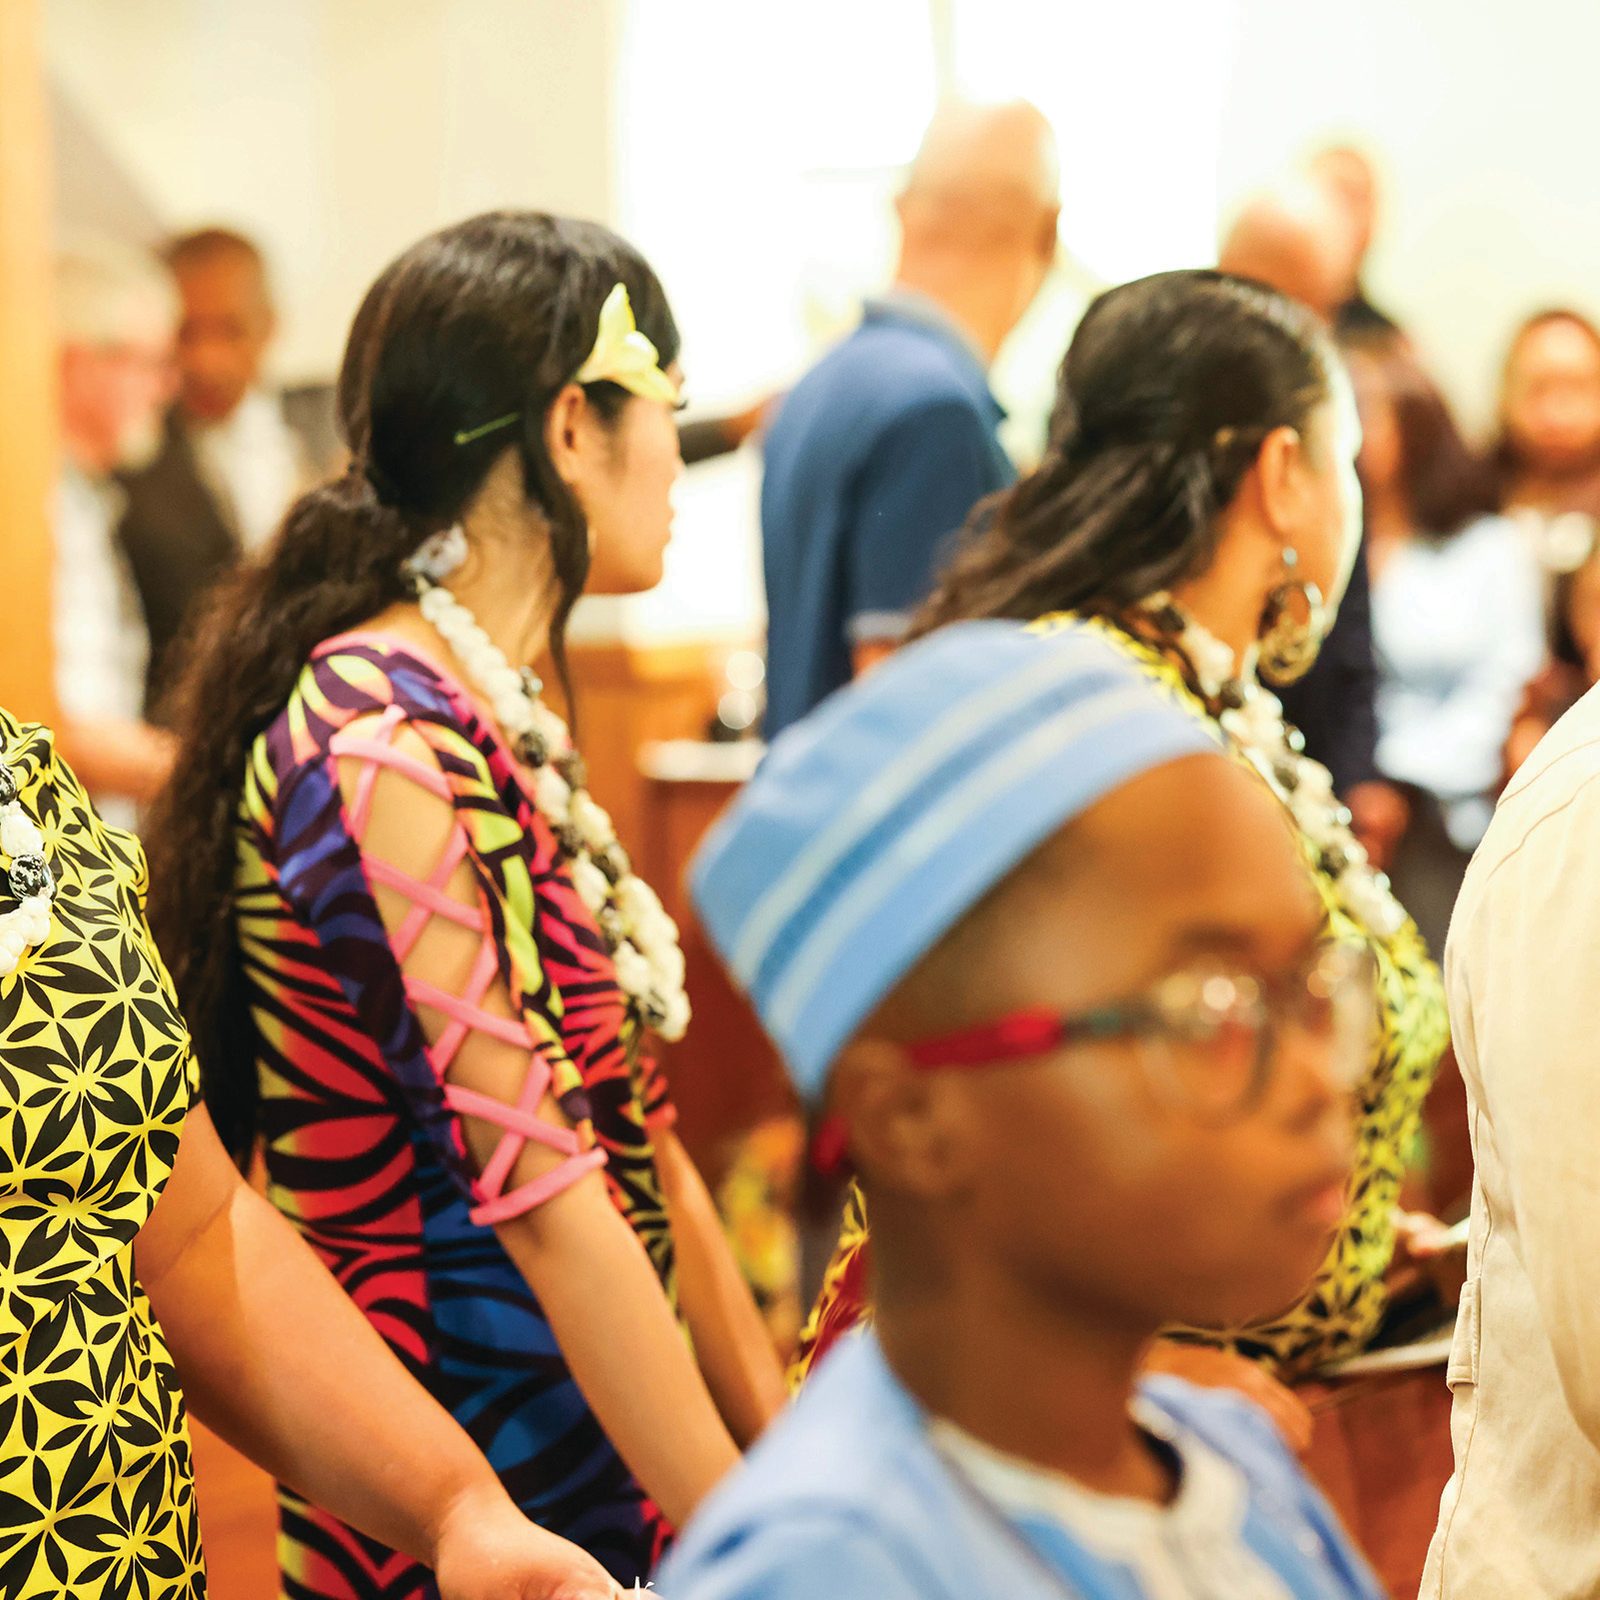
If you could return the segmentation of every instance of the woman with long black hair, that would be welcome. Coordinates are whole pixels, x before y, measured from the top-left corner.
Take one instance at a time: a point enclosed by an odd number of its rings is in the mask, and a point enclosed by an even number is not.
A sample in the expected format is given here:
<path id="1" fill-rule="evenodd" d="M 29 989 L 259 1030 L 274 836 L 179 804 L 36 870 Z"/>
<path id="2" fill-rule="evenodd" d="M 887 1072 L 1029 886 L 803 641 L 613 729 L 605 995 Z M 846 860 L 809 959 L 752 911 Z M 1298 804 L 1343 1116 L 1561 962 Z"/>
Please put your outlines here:
<path id="1" fill-rule="evenodd" d="M 586 1548 L 624 1582 L 647 1579 L 665 1542 L 782 1401 L 776 1361 L 673 1124 L 672 1104 L 645 1035 L 679 1036 L 689 1018 L 676 932 L 587 790 L 583 763 L 532 668 L 546 658 L 565 676 L 564 625 L 581 591 L 639 591 L 659 580 L 677 471 L 678 335 L 658 280 L 634 250 L 601 226 L 540 215 L 502 212 L 426 238 L 382 273 L 356 315 L 338 387 L 350 472 L 299 502 L 263 564 L 243 573 L 219 602 L 189 667 L 177 776 L 151 828 L 159 878 L 153 917 L 195 1031 L 208 1101 L 236 1158 L 263 1148 L 271 1194 L 390 1343 L 477 1440 L 528 1514 Z M 429 1595 L 422 1571 L 285 1490 L 280 1551 L 287 1591 L 307 1598 Z"/>
<path id="2" fill-rule="evenodd" d="M 1365 940 L 1379 964 L 1381 1021 L 1358 1103 L 1359 1152 L 1346 1210 L 1321 1270 L 1300 1299 L 1237 1328 L 1174 1331 L 1191 1344 L 1216 1344 L 1288 1376 L 1364 1347 L 1383 1314 L 1403 1168 L 1447 1034 L 1442 983 L 1416 928 L 1356 840 L 1325 768 L 1312 761 L 1261 678 L 1290 683 L 1313 662 L 1358 554 L 1362 497 L 1354 468 L 1361 437 L 1350 383 L 1324 329 L 1306 310 L 1263 286 L 1206 270 L 1152 276 L 1106 292 L 1090 306 L 1063 361 L 1046 454 L 1036 471 L 980 508 L 919 623 L 923 632 L 963 618 L 1012 618 L 1103 637 L 1144 672 L 1154 692 L 1179 701 L 1274 790 L 1296 832 L 1333 934 Z M 804 1360 L 864 1314 L 865 1217 L 854 1202 L 812 1326 Z"/>

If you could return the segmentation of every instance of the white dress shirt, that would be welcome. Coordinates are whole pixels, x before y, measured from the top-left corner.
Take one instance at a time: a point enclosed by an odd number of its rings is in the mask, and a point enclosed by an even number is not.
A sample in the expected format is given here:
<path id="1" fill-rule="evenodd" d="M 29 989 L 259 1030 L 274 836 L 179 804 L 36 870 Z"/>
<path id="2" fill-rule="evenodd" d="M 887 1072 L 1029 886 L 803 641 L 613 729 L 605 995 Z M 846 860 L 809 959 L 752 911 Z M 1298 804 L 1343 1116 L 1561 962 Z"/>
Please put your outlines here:
<path id="1" fill-rule="evenodd" d="M 262 549 L 274 536 L 287 509 L 302 489 L 308 475 L 299 442 L 274 397 L 252 390 L 224 422 L 201 424 L 189 422 L 188 431 L 202 478 L 248 555 Z"/>
<path id="2" fill-rule="evenodd" d="M 150 645 L 132 574 L 115 536 L 123 505 L 123 494 L 111 481 L 93 479 L 72 465 L 64 467 L 57 486 L 54 532 L 56 551 L 53 615 L 56 693 L 65 716 L 86 721 L 141 722 Z M 137 806 L 121 797 L 94 796 L 97 808 L 109 824 L 131 830 L 137 823 Z"/>
<path id="3" fill-rule="evenodd" d="M 1482 838 L 1503 771 L 1504 749 L 1521 696 L 1543 661 L 1545 650 L 1542 575 L 1518 529 L 1501 517 L 1483 517 L 1444 540 L 1414 537 L 1393 553 L 1371 587 L 1373 649 L 1379 673 L 1377 765 L 1386 778 L 1418 787 L 1441 801 L 1447 828 L 1458 849 L 1471 850 Z"/>

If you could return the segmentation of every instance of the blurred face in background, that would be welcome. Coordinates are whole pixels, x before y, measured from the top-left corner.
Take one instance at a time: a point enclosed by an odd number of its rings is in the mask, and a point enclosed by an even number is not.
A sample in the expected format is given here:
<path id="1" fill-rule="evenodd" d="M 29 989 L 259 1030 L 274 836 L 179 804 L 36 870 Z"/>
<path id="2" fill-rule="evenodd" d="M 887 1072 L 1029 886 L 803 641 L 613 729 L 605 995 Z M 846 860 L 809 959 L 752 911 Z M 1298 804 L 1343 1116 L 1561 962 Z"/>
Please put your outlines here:
<path id="1" fill-rule="evenodd" d="M 63 436 L 69 455 L 86 471 L 102 475 L 147 464 L 160 446 L 162 416 L 173 395 L 172 334 L 163 316 L 132 317 L 122 338 L 107 341 L 66 343 L 62 348 L 60 368 Z"/>
<path id="2" fill-rule="evenodd" d="M 1600 342 L 1581 322 L 1562 315 L 1535 323 L 1518 338 L 1507 364 L 1502 397 L 1502 424 L 1519 464 L 1526 470 L 1560 476 L 1600 467 Z"/>
<path id="3" fill-rule="evenodd" d="M 178 341 L 181 404 L 189 417 L 201 423 L 225 422 L 260 379 L 265 355 L 275 330 L 275 321 L 261 264 L 241 249 L 215 251 L 173 266 L 184 306 Z"/>

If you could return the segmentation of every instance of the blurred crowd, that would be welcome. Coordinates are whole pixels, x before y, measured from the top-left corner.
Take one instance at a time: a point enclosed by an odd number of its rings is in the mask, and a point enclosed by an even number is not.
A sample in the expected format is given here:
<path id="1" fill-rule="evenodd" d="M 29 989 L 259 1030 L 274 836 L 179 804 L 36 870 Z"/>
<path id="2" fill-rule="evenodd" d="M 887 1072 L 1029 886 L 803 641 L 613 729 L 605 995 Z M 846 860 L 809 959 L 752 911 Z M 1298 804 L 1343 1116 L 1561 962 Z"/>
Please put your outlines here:
<path id="1" fill-rule="evenodd" d="M 1322 661 L 1286 699 L 1313 752 L 1329 766 L 1369 852 L 1389 870 L 1434 948 L 1441 948 L 1456 887 L 1501 786 L 1559 715 L 1600 676 L 1600 330 L 1576 307 L 1548 306 L 1508 331 L 1493 437 L 1467 441 L 1397 308 L 1375 305 L 1363 275 L 1383 205 L 1374 163 L 1356 147 L 1327 147 L 1239 209 L 1220 246 L 1221 269 L 1272 284 L 1329 320 L 1345 349 L 1366 436 L 1360 467 L 1367 508 L 1367 548 Z M 58 687 L 65 740 L 105 810 L 126 823 L 161 785 L 171 759 L 162 701 L 199 600 L 239 558 L 263 546 L 316 467 L 312 442 L 294 429 L 264 377 L 277 317 L 262 250 L 237 232 L 208 227 L 173 239 L 160 258 L 100 244 L 64 251 L 59 262 L 63 465 L 55 522 L 67 582 L 57 591 Z M 768 481 L 764 522 L 771 638 L 769 733 L 800 715 L 898 637 L 970 508 L 1012 476 L 996 445 L 986 369 L 1035 294 L 1055 250 L 1053 150 L 1035 112 L 1013 122 L 949 128 L 922 152 L 923 176 L 901 201 L 902 255 L 892 291 L 869 304 L 860 335 L 885 340 L 911 325 L 909 362 L 862 345 L 858 370 L 824 369 L 767 412 Z M 906 438 L 865 464 L 850 445 L 873 432 L 840 398 L 854 386 L 916 419 Z M 760 410 L 685 426 L 684 453 L 691 462 L 736 446 L 761 422 Z M 939 410 L 915 369 L 941 347 L 973 404 Z M 826 504 L 828 472 L 859 498 L 853 511 Z M 796 471 L 813 486 L 808 497 L 792 492 Z"/>

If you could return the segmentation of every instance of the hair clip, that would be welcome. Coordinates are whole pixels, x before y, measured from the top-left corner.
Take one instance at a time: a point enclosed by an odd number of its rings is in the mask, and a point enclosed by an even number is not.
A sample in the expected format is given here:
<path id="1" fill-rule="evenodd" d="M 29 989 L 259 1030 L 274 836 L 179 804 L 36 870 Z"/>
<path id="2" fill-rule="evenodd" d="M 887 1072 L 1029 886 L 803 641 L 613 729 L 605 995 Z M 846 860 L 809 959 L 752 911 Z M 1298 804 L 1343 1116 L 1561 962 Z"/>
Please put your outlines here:
<path id="1" fill-rule="evenodd" d="M 678 385 L 661 369 L 658 351 L 649 338 L 638 329 L 626 284 L 619 282 L 614 285 L 602 305 L 595 344 L 573 379 L 579 384 L 610 381 L 639 396 L 675 405 L 680 398 Z"/>
<path id="2" fill-rule="evenodd" d="M 511 425 L 520 419 L 521 411 L 515 411 L 475 428 L 459 431 L 454 436 L 454 443 L 458 446 L 469 444 L 491 433 Z"/>

